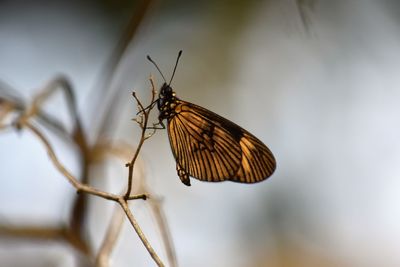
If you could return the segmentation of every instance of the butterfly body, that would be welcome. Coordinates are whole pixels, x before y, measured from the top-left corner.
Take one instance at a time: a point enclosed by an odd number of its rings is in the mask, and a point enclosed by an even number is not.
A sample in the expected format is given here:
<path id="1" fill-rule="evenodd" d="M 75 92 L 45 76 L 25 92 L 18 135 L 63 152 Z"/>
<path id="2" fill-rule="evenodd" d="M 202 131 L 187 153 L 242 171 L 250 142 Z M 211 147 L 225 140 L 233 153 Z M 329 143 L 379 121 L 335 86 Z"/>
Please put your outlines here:
<path id="1" fill-rule="evenodd" d="M 157 100 L 157 106 L 160 112 L 159 116 L 159 120 L 160 122 L 164 120 L 174 116 L 175 114 L 175 108 L 179 100 L 175 95 L 175 93 L 170 86 L 165 83 L 164 83 L 160 90 L 159 97 Z"/>
<path id="2" fill-rule="evenodd" d="M 226 180 L 243 183 L 256 183 L 268 178 L 274 171 L 276 167 L 275 159 L 271 152 L 261 141 L 244 129 L 232 122 L 202 107 L 179 99 L 168 83 L 164 83 L 160 90 L 157 106 L 160 112 L 159 119 L 161 126 L 163 120 L 167 119 L 167 127 L 171 148 L 177 164 L 176 169 L 179 177 L 184 184 L 190 186 L 190 176 L 203 181 L 218 182 Z"/>

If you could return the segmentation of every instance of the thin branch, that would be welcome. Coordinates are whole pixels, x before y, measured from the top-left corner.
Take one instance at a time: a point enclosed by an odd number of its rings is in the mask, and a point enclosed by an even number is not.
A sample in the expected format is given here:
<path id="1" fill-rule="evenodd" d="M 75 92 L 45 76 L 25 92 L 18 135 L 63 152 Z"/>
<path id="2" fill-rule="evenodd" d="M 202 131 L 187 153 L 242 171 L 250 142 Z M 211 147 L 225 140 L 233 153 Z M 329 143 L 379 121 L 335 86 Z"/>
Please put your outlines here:
<path id="1" fill-rule="evenodd" d="M 150 113 L 152 110 L 153 106 L 150 105 L 150 108 L 146 109 L 144 107 L 141 102 L 137 97 L 135 92 L 133 92 L 133 96 L 135 99 L 139 107 L 139 111 L 143 117 L 143 122 L 142 120 L 139 124 L 142 130 L 141 133 L 141 137 L 138 145 L 134 155 L 131 161 L 125 165 L 128 167 L 128 181 L 127 190 L 125 194 L 125 199 L 128 199 L 130 196 L 132 188 L 133 173 L 133 169 L 140 150 L 144 142 L 148 139 L 146 135 L 147 127 Z M 154 85 L 153 77 L 149 76 L 151 77 L 149 78 L 152 88 L 152 92 L 151 99 L 150 103 L 153 103 L 156 96 L 155 83 Z"/>
<path id="2" fill-rule="evenodd" d="M 18 112 L 26 112 L 27 108 L 25 103 L 19 93 L 18 90 L 5 83 L 5 82 L 0 80 L 0 105 L 13 105 L 13 111 Z M 56 118 L 51 116 L 43 111 L 39 109 L 36 114 L 31 114 L 36 116 L 39 120 L 48 126 L 50 126 L 50 129 L 55 130 L 59 133 L 63 135 L 63 137 L 69 137 L 66 130 L 60 121 Z M 64 84 L 72 88 L 66 81 L 66 83 L 60 82 L 58 83 L 54 81 L 61 80 L 66 80 L 62 75 L 57 78 L 52 80 L 49 84 L 58 85 L 62 86 Z"/>
<path id="3" fill-rule="evenodd" d="M 62 125 L 58 120 L 47 120 L 52 117 L 45 114 L 41 109 L 45 101 L 46 101 L 59 89 L 63 90 L 65 93 L 70 112 L 73 114 L 73 118 L 75 122 L 76 129 L 80 129 L 79 117 L 77 112 L 72 88 L 64 77 L 58 77 L 49 82 L 33 100 L 32 103 L 27 110 L 25 106 L 21 100 L 20 103 L 15 103 L 11 100 L 5 98 L 2 102 L 8 108 L 7 113 L 15 112 L 20 114 L 17 121 L 12 124 L 18 128 L 25 126 L 29 119 L 33 117 L 36 117 L 47 123 L 48 126 L 55 128 L 70 140 L 69 135 Z M 84 198 L 80 195 L 75 202 L 81 205 L 74 205 L 73 213 L 71 217 L 72 219 L 69 227 L 65 227 L 64 236 L 63 234 L 64 239 L 78 250 L 87 255 L 90 254 L 90 249 L 81 231 L 82 227 L 85 203 L 81 200 Z M 85 159 L 85 154 L 83 151 L 82 155 Z M 82 164 L 84 170 L 86 165 Z M 80 143 L 76 142 L 80 147 L 81 149 Z M 79 206 L 79 210 L 75 208 Z"/>
<path id="4" fill-rule="evenodd" d="M 177 261 L 176 254 L 171 236 L 169 229 L 166 222 L 165 216 L 160 204 L 160 200 L 157 198 L 152 197 L 149 201 L 150 206 L 156 220 L 158 227 L 160 230 L 162 238 L 170 266 L 174 267 L 178 266 Z"/>
<path id="5" fill-rule="evenodd" d="M 102 140 L 101 140 L 92 147 L 91 152 L 91 156 L 90 160 L 92 163 L 95 162 L 99 162 L 103 160 L 109 155 L 120 159 L 124 161 L 128 161 L 131 156 L 132 151 L 136 150 L 136 148 L 125 142 L 120 141 L 114 142 L 110 142 L 112 141 L 104 139 Z"/>
<path id="6" fill-rule="evenodd" d="M 109 261 L 111 254 L 120 234 L 123 225 L 124 219 L 124 214 L 123 210 L 118 207 L 115 207 L 112 217 L 105 236 L 103 240 L 102 244 L 96 257 L 95 264 L 96 267 L 109 267 Z"/>
<path id="7" fill-rule="evenodd" d="M 88 167 L 91 163 L 93 150 L 88 146 L 87 137 L 82 128 L 72 88 L 68 80 L 61 76 L 51 81 L 34 99 L 28 109 L 22 101 L 16 105 L 6 106 L 0 98 L 1 109 L 0 112 L 4 116 L 0 118 L 0 129 L 10 127 L 10 124 L 2 124 L 4 118 L 13 111 L 20 115 L 19 120 L 13 125 L 21 128 L 25 127 L 31 131 L 44 145 L 51 161 L 59 172 L 68 180 L 78 193 L 82 192 L 119 203 L 142 242 L 158 266 L 165 266 L 162 262 L 148 241 L 128 206 L 128 201 L 138 199 L 146 200 L 150 195 L 144 194 L 131 195 L 132 183 L 133 169 L 138 157 L 139 152 L 143 144 L 154 132 L 146 136 L 147 122 L 148 122 L 150 110 L 148 110 L 146 116 L 142 117 L 140 124 L 142 125 L 142 135 L 134 156 L 129 164 L 129 175 L 127 191 L 125 195 L 118 195 L 106 192 L 92 187 L 88 185 Z M 65 136 L 73 139 L 74 143 L 79 146 L 81 154 L 82 170 L 81 177 L 82 182 L 69 172 L 59 160 L 53 148 L 47 138 L 39 128 L 29 121 L 33 117 L 37 118 L 47 126 L 51 126 L 61 132 Z M 135 34 L 137 29 L 145 14 L 149 8 L 151 0 L 144 0 L 140 6 L 138 13 L 133 16 L 129 25 L 127 32 L 121 40 L 118 46 L 105 70 L 106 75 L 102 75 L 105 81 L 104 88 L 109 88 L 110 78 L 128 45 Z M 74 131 L 71 136 L 56 117 L 53 118 L 42 110 L 43 103 L 49 99 L 59 89 L 64 90 L 67 100 L 67 104 L 74 121 Z M 47 234 L 55 237 L 59 236 L 81 250 L 80 246 L 86 244 L 81 236 L 82 223 L 81 218 L 85 211 L 79 203 L 86 203 L 82 200 L 84 196 L 82 193 L 76 200 L 72 215 L 72 220 L 68 228 L 52 229 Z M 102 247 L 99 252 L 98 259 L 108 258 L 119 235 L 120 227 L 120 215 L 112 218 L 112 223 L 109 228 Z M 46 235 L 46 231 L 41 232 L 40 228 L 26 228 L 25 231 L 21 230 L 19 234 Z M 101 127 L 109 124 L 109 118 L 112 117 L 112 112 L 108 112 L 104 121 Z M 152 103 L 155 97 L 154 82 L 151 80 L 153 86 Z M 139 106 L 143 110 L 143 106 L 135 96 Z M 18 231 L 12 232 L 18 236 Z M 110 98 L 115 99 L 115 94 Z M 137 188 L 143 188 L 142 184 Z M 13 101 L 8 101 L 9 105 Z M 89 249 L 86 246 L 88 254 Z"/>
<path id="8" fill-rule="evenodd" d="M 67 179 L 78 192 L 84 192 L 104 198 L 110 200 L 117 201 L 120 196 L 113 194 L 93 188 L 87 185 L 81 183 L 61 164 L 56 155 L 53 148 L 50 144 L 47 139 L 40 130 L 31 124 L 29 121 L 24 122 L 24 126 L 31 130 L 39 139 L 44 145 L 51 160 L 56 167 Z"/>
<path id="9" fill-rule="evenodd" d="M 146 237 L 144 235 L 139 225 L 130 210 L 127 202 L 124 198 L 120 198 L 119 201 L 118 201 L 122 208 L 125 212 L 131 224 L 135 230 L 137 234 L 155 262 L 156 262 L 158 266 L 165 266 L 150 244 Z"/>
<path id="10" fill-rule="evenodd" d="M 65 229 L 61 227 L 57 227 L 53 228 L 48 226 L 44 227 L 24 226 L 16 227 L 5 225 L 0 225 L 0 235 L 3 236 L 21 237 L 25 238 L 40 239 L 46 240 L 53 239 L 59 239 L 63 238 Z"/>
<path id="11" fill-rule="evenodd" d="M 58 91 L 63 91 L 65 97 L 69 112 L 72 116 L 74 123 L 75 128 L 80 128 L 80 120 L 76 104 L 75 95 L 72 88 L 71 84 L 65 76 L 58 76 L 47 83 L 41 91 L 36 95 L 34 97 L 31 104 L 24 112 L 20 119 L 23 122 L 28 120 L 32 117 L 37 116 L 43 121 L 53 127 L 64 132 L 66 132 L 61 123 L 57 121 L 53 118 L 41 110 L 45 102 L 50 98 Z"/>
<path id="12" fill-rule="evenodd" d="M 157 197 L 153 197 L 149 198 L 147 203 L 148 203 L 154 216 L 162 238 L 168 260 L 170 266 L 174 267 L 178 266 L 177 261 L 176 254 L 171 236 L 169 229 L 160 201 Z M 127 160 L 129 158 L 131 150 L 132 151 L 136 149 L 132 146 L 122 142 L 116 142 L 112 143 L 106 140 L 103 140 L 94 147 L 93 151 L 94 156 L 93 160 L 98 161 L 102 160 L 109 154 L 110 154 L 123 160 Z M 142 185 L 135 185 L 136 191 L 149 192 L 151 196 L 153 195 L 146 187 L 145 183 Z M 102 257 L 102 259 L 106 265 L 106 260 L 106 256 Z M 139 197 L 139 195 L 128 198 L 130 199 Z M 106 266 L 101 264 L 101 267 Z"/>
<path id="13" fill-rule="evenodd" d="M 130 196 L 125 200 L 135 200 L 139 199 L 146 200 L 150 198 L 151 197 L 147 194 L 138 194 L 136 195 Z"/>
<path id="14" fill-rule="evenodd" d="M 146 200 L 150 196 L 146 194 L 131 195 L 132 178 L 133 174 L 133 168 L 138 157 L 139 152 L 144 142 L 148 137 L 146 133 L 149 115 L 154 105 L 150 105 L 150 108 L 145 109 L 139 99 L 134 95 L 140 109 L 144 111 L 142 120 L 140 124 L 142 132 L 140 141 L 133 158 L 129 164 L 129 174 L 127 194 L 121 196 L 103 191 L 92 187 L 80 181 L 73 175 L 69 172 L 59 160 L 53 148 L 48 140 L 40 129 L 30 122 L 30 118 L 38 115 L 42 104 L 55 91 L 54 86 L 48 86 L 44 92 L 36 97 L 34 102 L 29 110 L 21 115 L 14 125 L 19 129 L 26 128 L 30 130 L 43 144 L 51 161 L 60 173 L 68 180 L 78 193 L 82 192 L 117 202 L 122 208 L 139 237 L 151 256 L 158 266 L 165 266 L 150 244 L 130 210 L 128 204 L 129 200 L 141 199 Z M 72 232 L 68 230 L 59 233 L 62 237 L 73 245 L 85 245 L 72 228 Z M 104 243 L 104 255 L 109 254 L 113 246 L 113 240 L 117 238 L 118 233 L 113 232 L 114 226 L 110 226 L 109 232 L 113 237 L 106 237 Z M 7 114 L 13 111 L 18 111 L 13 106 L 4 106 L 4 101 L 2 101 L 3 111 L 5 107 Z M 151 103 L 153 103 L 156 95 L 153 79 L 149 78 L 152 85 L 152 92 Z M 90 154 L 82 147 L 83 156 L 87 159 Z M 75 109 L 73 112 L 79 125 L 79 119 Z M 84 165 L 89 163 L 85 160 Z M 89 253 L 87 248 L 84 252 Z M 99 257 L 102 257 L 101 252 Z"/>
<path id="15" fill-rule="evenodd" d="M 4 122 L 9 114 L 11 114 L 15 109 L 15 104 L 11 102 L 4 99 L 0 99 L 0 129 L 7 128 L 8 126 L 8 124 L 4 123 Z"/>
<path id="16" fill-rule="evenodd" d="M 164 266 L 162 262 L 148 241 L 130 210 L 127 203 L 127 199 L 121 196 L 96 189 L 84 184 L 82 184 L 70 173 L 67 170 L 59 161 L 52 147 L 43 134 L 40 130 L 27 121 L 25 121 L 23 125 L 32 131 L 39 139 L 45 146 L 48 154 L 51 160 L 56 167 L 68 180 L 76 189 L 78 193 L 83 192 L 110 200 L 116 201 L 120 204 L 139 237 L 151 256 L 157 264 L 159 266 Z M 131 196 L 130 198 L 135 199 L 143 199 L 147 198 L 147 195 L 142 195 L 135 196 Z"/>
<path id="17" fill-rule="evenodd" d="M 43 227 L 29 226 L 21 226 L 17 227 L 5 225 L 0 225 L 0 236 L 9 236 L 15 238 L 19 238 L 39 240 L 45 240 L 43 241 L 52 240 L 58 240 L 58 239 L 67 241 L 71 246 L 75 248 L 82 253 L 86 255 L 90 255 L 91 253 L 89 248 L 85 242 L 82 242 L 82 240 L 67 228 L 63 227 L 41 226 Z"/>
<path id="18" fill-rule="evenodd" d="M 309 32 L 312 21 L 311 17 L 313 14 L 317 1 L 318 0 L 295 0 L 296 3 L 300 18 L 307 32 Z"/>
<path id="19" fill-rule="evenodd" d="M 109 57 L 99 75 L 96 83 L 89 95 L 89 103 L 96 103 L 98 104 L 89 106 L 89 110 L 90 118 L 98 118 L 99 114 L 99 106 L 104 107 L 104 108 L 100 110 L 100 124 L 96 125 L 94 120 L 92 127 L 93 131 L 93 139 L 97 141 L 100 133 L 104 133 L 108 130 L 113 128 L 114 118 L 119 117 L 116 114 L 115 103 L 117 103 L 122 94 L 117 90 L 110 91 L 111 82 L 118 65 L 129 47 L 133 42 L 137 32 L 141 24 L 145 19 L 145 17 L 150 10 L 154 0 L 142 0 L 138 1 L 134 1 L 134 9 L 126 27 L 110 57 Z"/>

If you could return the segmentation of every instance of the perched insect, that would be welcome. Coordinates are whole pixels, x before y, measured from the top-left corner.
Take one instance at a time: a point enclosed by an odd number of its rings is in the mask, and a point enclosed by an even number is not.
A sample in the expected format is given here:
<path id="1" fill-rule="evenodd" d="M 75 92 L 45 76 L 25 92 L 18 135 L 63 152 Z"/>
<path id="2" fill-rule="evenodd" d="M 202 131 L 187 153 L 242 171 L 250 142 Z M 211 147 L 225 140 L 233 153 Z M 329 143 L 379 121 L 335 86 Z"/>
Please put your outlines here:
<path id="1" fill-rule="evenodd" d="M 262 181 L 271 176 L 276 167 L 276 161 L 270 150 L 260 140 L 244 129 L 232 122 L 202 107 L 179 99 L 170 86 L 182 51 L 180 51 L 177 58 L 171 79 L 168 84 L 157 64 L 147 55 L 147 59 L 154 64 L 165 81 L 160 90 L 158 99 L 149 106 L 157 104 L 159 111 L 159 129 L 166 129 L 163 120 L 167 119 L 167 127 L 171 149 L 176 161 L 177 174 L 185 185 L 190 186 L 190 176 L 203 181 L 213 182 L 230 181 L 244 183 L 254 183 Z"/>

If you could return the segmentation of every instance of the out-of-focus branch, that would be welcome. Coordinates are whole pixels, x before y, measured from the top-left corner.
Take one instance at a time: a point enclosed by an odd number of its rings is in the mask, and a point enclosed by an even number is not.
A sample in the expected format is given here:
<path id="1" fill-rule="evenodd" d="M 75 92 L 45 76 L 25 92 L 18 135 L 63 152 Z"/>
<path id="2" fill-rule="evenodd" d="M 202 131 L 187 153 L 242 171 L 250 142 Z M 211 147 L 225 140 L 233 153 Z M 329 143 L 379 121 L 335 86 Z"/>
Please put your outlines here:
<path id="1" fill-rule="evenodd" d="M 117 90 L 110 91 L 110 87 L 112 80 L 112 78 L 123 56 L 127 49 L 132 43 L 140 26 L 151 7 L 154 1 L 152 0 L 141 0 L 135 2 L 135 10 L 133 11 L 126 28 L 103 68 L 99 74 L 99 78 L 89 95 L 90 99 L 90 103 L 98 103 L 95 105 L 89 106 L 91 117 L 99 116 L 99 111 L 101 116 L 100 125 L 91 125 L 95 129 L 93 138 L 95 144 L 100 136 L 97 134 L 106 132 L 113 124 L 116 117 L 115 110 L 115 102 L 117 104 L 121 93 Z M 99 106 L 104 108 L 103 110 L 99 110 Z M 90 139 L 93 136 L 89 136 Z"/>
<path id="2" fill-rule="evenodd" d="M 159 230 L 160 228 L 161 235 L 166 252 L 170 266 L 174 267 L 178 266 L 177 261 L 176 254 L 171 236 L 163 210 L 161 207 L 160 200 L 154 197 L 150 198 L 148 203 L 149 203 L 152 211 L 157 223 Z"/>
<path id="3" fill-rule="evenodd" d="M 128 189 L 124 195 L 113 194 L 91 187 L 88 180 L 88 172 L 90 164 L 97 159 L 98 148 L 105 149 L 99 153 L 107 153 L 107 146 L 102 148 L 95 142 L 94 149 L 89 146 L 86 135 L 83 129 L 77 108 L 74 94 L 71 84 L 64 76 L 59 76 L 49 82 L 34 98 L 30 106 L 21 101 L 8 97 L 0 99 L 0 130 L 13 128 L 22 129 L 29 129 L 44 145 L 51 161 L 57 169 L 71 184 L 80 193 L 76 199 L 71 216 L 70 224 L 65 227 L 55 228 L 40 228 L 32 227 L 12 228 L 0 226 L 0 234 L 5 235 L 37 238 L 66 239 L 71 245 L 88 255 L 92 252 L 84 240 L 82 233 L 86 202 L 84 196 L 92 195 L 117 202 L 125 213 L 134 229 L 151 256 L 159 267 L 164 265 L 146 238 L 130 209 L 128 204 L 130 200 L 150 198 L 148 194 L 132 194 L 132 183 L 133 169 L 144 141 L 152 135 L 146 133 L 148 118 L 151 109 L 145 109 L 139 100 L 135 97 L 141 110 L 147 110 L 147 117 L 142 116 L 143 132 L 134 156 L 129 165 Z M 70 173 L 59 160 L 52 146 L 42 131 L 40 126 L 45 126 L 56 131 L 66 138 L 73 141 L 80 149 L 81 163 L 82 168 L 79 178 Z M 108 90 L 112 75 L 123 54 L 133 38 L 152 1 L 144 0 L 137 6 L 137 12 L 132 16 L 126 32 L 122 37 L 102 74 L 100 82 L 103 91 Z M 67 105 L 74 124 L 72 135 L 56 117 L 46 113 L 43 109 L 43 105 L 59 90 L 63 91 L 67 101 Z M 95 262 L 104 264 L 99 266 L 107 266 L 107 262 L 120 232 L 123 219 L 121 209 L 116 209 Z M 101 127 L 110 127 L 110 118 L 114 118 L 113 112 L 106 112 Z M 6 123 L 6 119 L 11 114 L 20 115 L 14 124 Z M 138 185 L 134 192 L 148 192 L 143 185 Z M 155 93 L 154 84 L 152 80 L 152 102 L 154 101 Z M 124 151 L 116 149 L 108 152 L 115 155 Z M 110 97 L 110 103 L 114 103 L 117 93 Z M 37 119 L 38 125 L 31 121 L 32 117 Z M 164 221 L 164 227 L 160 227 L 162 232 L 167 229 Z M 114 110 L 106 104 L 109 110 Z M 164 219 L 159 217 L 160 222 Z M 171 249 L 167 247 L 167 251 Z"/>
<path id="4" fill-rule="evenodd" d="M 35 126 L 30 119 L 40 114 L 42 104 L 54 93 L 56 87 L 53 81 L 41 94 L 37 95 L 29 109 L 18 107 L 12 102 L 4 99 L 1 100 L 0 125 L 7 127 L 11 126 L 2 123 L 5 117 L 13 112 L 22 113 L 18 118 L 13 125 L 20 130 L 25 128 L 30 130 L 43 144 L 51 161 L 57 169 L 71 184 L 76 189 L 78 193 L 85 193 L 117 202 L 125 213 L 137 234 L 153 259 L 158 266 L 164 266 L 161 260 L 152 247 L 147 239 L 129 208 L 128 201 L 138 199 L 148 199 L 148 194 L 143 194 L 131 195 L 131 190 L 133 175 L 133 168 L 138 157 L 141 148 L 143 144 L 154 132 L 147 134 L 147 127 L 150 113 L 154 106 L 154 100 L 156 96 L 154 81 L 150 78 L 152 89 L 152 95 L 150 105 L 145 108 L 139 99 L 134 95 L 139 107 L 140 117 L 141 119 L 137 121 L 141 127 L 142 132 L 139 144 L 129 165 L 129 169 L 128 188 L 126 194 L 122 195 L 114 194 L 94 188 L 78 180 L 74 175 L 69 172 L 59 160 L 52 146 L 39 127 Z M 38 237 L 51 235 L 54 238 L 63 238 L 86 254 L 90 253 L 88 248 L 84 242 L 82 243 L 80 236 L 75 233 L 74 229 L 65 230 L 64 228 L 57 229 L 47 232 L 42 228 L 34 228 L 26 227 L 18 229 L 5 229 L 4 226 L 1 232 L 11 234 L 20 235 L 25 234 Z M 114 217 L 98 257 L 99 264 L 108 258 L 118 236 L 120 225 L 118 216 Z M 172 266 L 176 266 L 176 261 L 171 259 L 171 255 L 174 255 L 170 240 L 165 243 L 166 229 L 165 221 L 160 227 L 166 247 L 168 256 Z M 82 147 L 82 151 L 86 157 L 85 165 L 91 160 L 90 154 L 91 150 L 85 151 L 86 147 Z M 76 116 L 76 121 L 80 122 L 77 113 L 73 112 Z M 161 223 L 164 219 L 160 216 L 157 221 Z"/>
<path id="5" fill-rule="evenodd" d="M 19 238 L 41 240 L 64 240 L 68 242 L 71 246 L 75 248 L 82 253 L 88 256 L 91 254 L 90 249 L 85 242 L 84 242 L 67 228 L 65 227 L 54 227 L 44 226 L 40 227 L 30 226 L 18 226 L 0 225 L 0 235 L 6 237 Z"/>
<path id="6" fill-rule="evenodd" d="M 0 129 L 4 129 L 10 126 L 8 125 L 10 124 L 4 123 L 4 122 L 6 118 L 9 114 L 15 110 L 15 106 L 14 103 L 6 101 L 5 100 L 0 98 Z"/>
<path id="7" fill-rule="evenodd" d="M 164 214 L 161 204 L 161 202 L 158 197 L 154 197 L 153 193 L 148 189 L 145 182 L 142 180 L 140 184 L 135 184 L 135 191 L 144 192 L 148 192 L 151 197 L 147 202 L 150 206 L 152 212 L 158 226 L 165 249 L 169 264 L 169 266 L 174 267 L 178 266 L 174 247 L 167 221 Z M 131 151 L 135 151 L 135 148 L 129 144 L 122 142 L 116 142 L 112 143 L 106 140 L 101 140 L 92 150 L 92 162 L 98 162 L 105 159 L 106 155 L 112 155 L 124 161 L 127 161 L 131 155 Z M 106 238 L 103 242 L 106 252 L 104 252 L 105 255 L 98 256 L 99 264 L 101 259 L 103 265 L 99 265 L 98 266 L 105 267 L 107 266 L 107 255 L 109 258 L 112 249 L 109 245 L 105 244 Z M 112 233 L 118 235 L 116 231 L 109 229 L 106 236 L 108 236 Z M 113 218 L 109 227 L 114 228 L 116 224 Z M 118 222 L 118 217 L 114 219 Z M 113 213 L 116 214 L 117 210 Z"/>
<path id="8" fill-rule="evenodd" d="M 47 139 L 41 131 L 35 126 L 28 121 L 24 121 L 22 126 L 20 125 L 21 128 L 24 127 L 28 128 L 44 145 L 50 158 L 52 162 L 58 170 L 72 185 L 76 189 L 78 193 L 83 192 L 90 194 L 110 200 L 118 201 L 119 197 L 118 195 L 110 193 L 93 188 L 90 186 L 85 184 L 81 184 L 61 163 L 55 153 L 54 150 Z"/>
<path id="9" fill-rule="evenodd" d="M 159 266 L 164 266 L 164 265 L 161 260 L 152 247 L 143 233 L 140 229 L 139 225 L 133 215 L 129 208 L 127 201 L 124 200 L 126 199 L 121 198 L 119 202 L 122 208 L 125 212 L 131 224 L 140 238 L 142 242 L 150 254 L 153 259 L 157 264 Z"/>
<path id="10" fill-rule="evenodd" d="M 298 8 L 299 15 L 304 26 L 307 31 L 309 31 L 310 30 L 311 18 L 310 18 L 314 10 L 317 0 L 296 0 L 297 10 Z"/>
<path id="11" fill-rule="evenodd" d="M 112 252 L 114 248 L 119 236 L 123 225 L 124 219 L 124 213 L 122 209 L 115 207 L 111 220 L 101 246 L 96 257 L 95 264 L 96 267 L 109 267 L 109 260 Z"/>
<path id="12" fill-rule="evenodd" d="M 132 152 L 136 150 L 136 148 L 127 143 L 119 141 L 115 142 L 111 142 L 110 140 L 100 140 L 91 150 L 91 157 L 90 159 L 92 163 L 100 162 L 110 155 L 124 161 L 128 161 L 131 156 Z"/>
<path id="13" fill-rule="evenodd" d="M 28 238 L 48 240 L 49 239 L 60 239 L 64 237 L 64 228 L 39 227 L 27 226 L 20 226 L 18 227 L 6 225 L 0 225 L 0 235 L 3 236 L 8 237 L 6 236 L 15 237 Z"/>
<path id="14" fill-rule="evenodd" d="M 24 122 L 24 126 L 31 130 L 40 140 L 45 146 L 49 156 L 53 163 L 56 167 L 67 179 L 76 189 L 78 193 L 83 192 L 100 197 L 106 199 L 118 202 L 120 204 L 139 237 L 151 256 L 157 264 L 159 266 L 164 266 L 162 262 L 148 241 L 130 210 L 129 209 L 127 201 L 133 199 L 141 199 L 145 200 L 148 196 L 144 194 L 134 196 L 130 196 L 127 200 L 125 197 L 99 190 L 87 185 L 81 183 L 70 173 L 66 169 L 59 161 L 53 149 L 50 144 L 40 130 L 28 122 Z"/>
<path id="15" fill-rule="evenodd" d="M 27 116 L 16 122 L 19 129 L 28 128 L 44 145 L 51 160 L 55 166 L 67 179 L 78 192 L 83 192 L 117 202 L 121 206 L 139 237 L 151 256 L 157 264 L 159 266 L 164 266 L 158 255 L 157 255 L 142 231 L 139 225 L 133 215 L 128 206 L 128 201 L 136 199 L 147 199 L 149 195 L 143 194 L 132 196 L 131 197 L 129 189 L 129 195 L 121 196 L 103 191 L 81 183 L 68 171 L 58 159 L 51 145 L 42 132 L 27 119 Z M 147 109 L 145 118 L 143 122 L 144 128 L 139 144 L 141 144 L 136 150 L 134 159 L 136 160 L 140 149 L 146 138 L 146 128 L 148 121 L 150 109 Z M 153 89 L 152 101 L 153 103 L 155 93 Z M 133 165 L 131 165 L 130 172 L 133 173 Z M 130 183 L 132 182 L 132 173 L 130 177 Z"/>

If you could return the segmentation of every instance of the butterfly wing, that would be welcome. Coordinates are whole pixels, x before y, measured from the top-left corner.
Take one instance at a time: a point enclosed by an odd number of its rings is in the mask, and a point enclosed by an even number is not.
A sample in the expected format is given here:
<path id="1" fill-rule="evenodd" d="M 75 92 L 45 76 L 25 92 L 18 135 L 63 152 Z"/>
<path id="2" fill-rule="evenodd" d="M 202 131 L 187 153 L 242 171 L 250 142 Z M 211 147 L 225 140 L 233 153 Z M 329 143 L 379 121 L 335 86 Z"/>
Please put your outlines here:
<path id="1" fill-rule="evenodd" d="M 190 185 L 189 176 L 196 178 L 203 181 L 216 182 L 227 180 L 244 183 L 253 183 L 261 181 L 267 178 L 274 172 L 276 165 L 274 157 L 269 149 L 259 140 L 241 127 L 226 119 L 206 109 L 191 103 L 185 101 L 177 100 L 174 111 L 175 115 L 168 118 L 168 132 L 172 151 L 177 163 L 177 168 L 178 174 L 184 184 Z"/>

